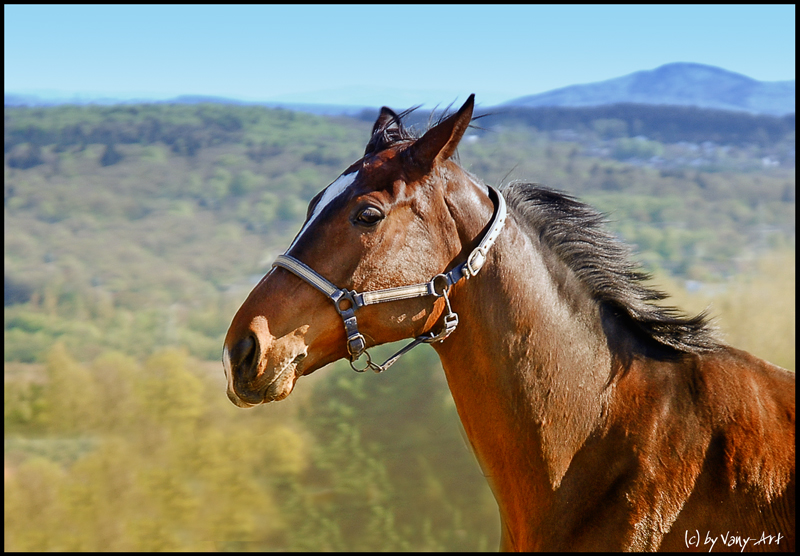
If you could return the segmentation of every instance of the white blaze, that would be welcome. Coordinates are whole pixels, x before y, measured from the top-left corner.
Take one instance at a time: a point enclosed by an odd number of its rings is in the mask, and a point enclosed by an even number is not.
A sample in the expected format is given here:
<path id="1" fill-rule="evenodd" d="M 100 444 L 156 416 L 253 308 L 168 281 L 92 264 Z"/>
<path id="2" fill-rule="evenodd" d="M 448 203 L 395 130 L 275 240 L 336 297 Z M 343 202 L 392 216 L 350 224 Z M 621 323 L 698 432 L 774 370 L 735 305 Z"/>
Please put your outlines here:
<path id="1" fill-rule="evenodd" d="M 326 207 L 342 194 L 355 180 L 358 174 L 358 171 L 347 174 L 343 174 L 327 187 L 319 201 L 316 205 L 312 214 L 307 221 L 290 246 L 285 252 L 288 253 L 314 221 L 323 211 Z"/>

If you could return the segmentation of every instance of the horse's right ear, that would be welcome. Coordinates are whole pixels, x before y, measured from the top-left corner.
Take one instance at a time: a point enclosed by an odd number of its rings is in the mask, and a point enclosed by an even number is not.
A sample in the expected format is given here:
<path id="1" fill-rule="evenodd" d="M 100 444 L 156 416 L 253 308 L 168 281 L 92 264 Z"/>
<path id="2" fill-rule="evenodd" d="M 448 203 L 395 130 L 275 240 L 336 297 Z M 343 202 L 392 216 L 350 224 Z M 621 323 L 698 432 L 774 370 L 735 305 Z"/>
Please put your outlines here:
<path id="1" fill-rule="evenodd" d="M 454 114 L 446 118 L 429 130 L 409 148 L 409 156 L 417 165 L 427 170 L 431 168 L 436 159 L 445 160 L 454 154 L 457 146 L 467 129 L 472 118 L 474 106 L 474 94 L 471 94 L 461 108 Z"/>
<path id="2" fill-rule="evenodd" d="M 400 127 L 400 117 L 392 110 L 385 106 L 382 107 L 378 116 L 373 126 L 370 140 L 367 145 L 364 154 L 366 155 L 375 150 L 376 142 L 376 133 L 380 130 L 385 131 Z"/>

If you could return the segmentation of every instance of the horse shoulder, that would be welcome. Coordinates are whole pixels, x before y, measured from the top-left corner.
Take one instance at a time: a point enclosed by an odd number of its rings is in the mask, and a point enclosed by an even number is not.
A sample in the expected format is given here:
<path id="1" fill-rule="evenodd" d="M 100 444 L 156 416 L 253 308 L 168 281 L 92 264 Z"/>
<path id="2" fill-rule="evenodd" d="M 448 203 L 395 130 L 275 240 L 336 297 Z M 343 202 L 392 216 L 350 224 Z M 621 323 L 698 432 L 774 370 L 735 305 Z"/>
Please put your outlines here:
<path id="1" fill-rule="evenodd" d="M 795 409 L 795 374 L 740 350 L 728 346 L 702 357 L 698 370 L 697 382 L 703 384 L 704 395 L 699 402 L 711 425 L 716 439 L 724 444 L 724 450 L 729 470 L 745 474 L 774 473 L 785 474 L 794 469 Z M 759 480 L 757 476 L 749 477 L 740 477 L 747 482 Z"/>
<path id="2" fill-rule="evenodd" d="M 775 446 L 762 446 L 784 454 L 790 452 L 793 459 L 795 420 L 795 374 L 736 348 L 722 346 L 717 350 L 703 354 L 686 354 L 674 360 L 641 360 L 634 363 L 617 384 L 616 402 L 618 411 L 631 429 L 638 429 L 640 435 L 650 435 L 650 442 L 665 434 L 683 436 L 694 431 L 686 441 L 712 440 L 713 436 L 724 435 L 727 440 L 737 445 L 764 445 L 773 441 Z M 643 442 L 649 439 L 639 438 Z"/>
<path id="3" fill-rule="evenodd" d="M 694 411 L 710 434 L 704 443 L 701 468 L 683 508 L 662 548 L 683 549 L 685 531 L 704 530 L 711 535 L 737 531 L 743 535 L 758 538 L 762 534 L 783 534 L 784 542 L 778 548 L 784 550 L 794 545 L 795 433 L 795 378 L 793 373 L 732 347 L 724 346 L 713 352 L 693 357 L 693 365 L 686 379 L 694 399 Z"/>
<path id="4" fill-rule="evenodd" d="M 677 549 L 685 531 L 706 527 L 711 530 L 727 525 L 756 530 L 751 517 L 769 505 L 774 509 L 767 514 L 779 514 L 776 527 L 794 515 L 794 374 L 735 348 L 722 347 L 716 351 L 704 354 L 686 354 L 674 359 L 657 360 L 645 358 L 636 360 L 616 382 L 609 412 L 608 435 L 625 439 L 619 443 L 620 455 L 628 452 L 628 495 L 632 546 L 642 549 L 670 546 Z M 763 528 L 774 523 L 766 518 L 758 523 Z"/>
<path id="5" fill-rule="evenodd" d="M 795 437 L 795 374 L 733 347 L 725 347 L 719 351 L 704 357 L 700 367 L 706 393 L 704 402 L 712 428 L 712 442 L 721 454 L 719 470 L 731 488 L 756 494 L 767 502 L 783 494 L 790 482 L 794 483 Z"/>

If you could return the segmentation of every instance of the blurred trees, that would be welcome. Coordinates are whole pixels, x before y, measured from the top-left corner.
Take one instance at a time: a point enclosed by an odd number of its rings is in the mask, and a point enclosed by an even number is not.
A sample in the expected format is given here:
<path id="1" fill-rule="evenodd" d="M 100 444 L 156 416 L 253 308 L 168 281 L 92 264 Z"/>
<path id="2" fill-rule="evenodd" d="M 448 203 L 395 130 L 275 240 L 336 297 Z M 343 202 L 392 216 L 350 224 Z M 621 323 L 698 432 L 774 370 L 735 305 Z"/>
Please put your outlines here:
<path id="1" fill-rule="evenodd" d="M 791 249 L 777 249 L 756 260 L 753 271 L 743 273 L 721 284 L 705 284 L 696 280 L 688 280 L 683 287 L 675 278 L 659 273 L 654 281 L 673 296 L 669 302 L 695 313 L 708 309 L 719 329 L 719 335 L 723 341 L 790 370 L 795 370 L 795 345 L 796 321 L 794 308 L 796 299 L 796 278 L 795 251 Z"/>
<path id="2" fill-rule="evenodd" d="M 694 142 L 712 141 L 724 144 L 756 144 L 765 145 L 779 141 L 787 135 L 793 135 L 795 127 L 795 114 L 779 117 L 685 106 L 666 106 L 620 103 L 620 104 L 589 107 L 505 107 L 482 121 L 491 125 L 518 125 L 522 123 L 542 131 L 595 129 L 606 137 L 645 136 L 660 142 L 671 143 L 683 141 Z"/>
<path id="3" fill-rule="evenodd" d="M 74 439 L 72 448 L 83 452 L 66 466 L 52 463 L 45 448 L 44 454 L 25 458 L 7 477 L 5 493 L 6 521 L 5 550 L 221 550 L 245 538 L 258 543 L 285 525 L 279 517 L 270 484 L 273 477 L 287 477 L 302 471 L 303 440 L 284 426 L 261 419 L 245 428 L 219 416 L 234 414 L 218 388 L 191 370 L 191 361 L 180 351 L 168 350 L 155 353 L 143 366 L 120 354 L 109 352 L 88 366 L 78 363 L 59 345 L 49 353 L 46 369 L 48 378 L 41 396 L 41 421 L 49 434 L 38 441 L 57 448 L 58 438 Z M 6 443 L 6 458 L 18 458 L 31 449 L 22 441 Z M 91 448 L 76 448 L 82 438 L 91 439 Z M 49 533 L 42 535 L 41 528 L 46 522 Z"/>
<path id="4" fill-rule="evenodd" d="M 327 370 L 326 386 L 300 399 L 300 416 L 288 419 L 262 409 L 245 413 L 228 403 L 220 380 L 209 378 L 184 352 L 171 349 L 155 352 L 143 365 L 119 353 L 107 352 L 88 365 L 77 362 L 60 344 L 48 352 L 44 384 L 31 400 L 14 394 L 19 384 L 6 389 L 6 428 L 5 549 L 12 551 L 47 550 L 411 550 L 491 548 L 499 535 L 496 507 L 457 430 L 454 413 L 445 411 L 448 394 L 431 349 L 397 372 L 403 395 L 376 399 L 398 385 L 381 384 L 378 377 L 357 376 L 342 366 Z M 404 415 L 402 427 L 384 421 L 368 423 L 378 405 L 383 416 Z M 427 392 L 420 416 L 410 409 L 416 392 Z M 25 403 L 28 417 L 13 419 Z M 441 453 L 420 454 L 435 446 Z M 423 464 L 429 456 L 436 464 Z"/>

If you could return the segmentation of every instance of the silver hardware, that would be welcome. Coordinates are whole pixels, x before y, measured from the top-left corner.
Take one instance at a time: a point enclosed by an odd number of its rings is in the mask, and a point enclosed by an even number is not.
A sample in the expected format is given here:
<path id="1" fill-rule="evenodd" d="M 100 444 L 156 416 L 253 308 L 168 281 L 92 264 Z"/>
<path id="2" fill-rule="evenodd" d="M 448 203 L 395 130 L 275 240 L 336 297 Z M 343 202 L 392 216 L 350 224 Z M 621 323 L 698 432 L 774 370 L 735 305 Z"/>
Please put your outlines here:
<path id="1" fill-rule="evenodd" d="M 427 284 L 430 290 L 430 295 L 438 297 L 445 296 L 451 285 L 446 274 L 438 274 L 432 278 L 428 284 Z M 443 281 L 443 286 L 440 294 L 436 289 L 436 283 L 437 279 Z"/>
<path id="2" fill-rule="evenodd" d="M 427 343 L 441 342 L 449 336 L 456 328 L 459 322 L 457 313 L 453 311 L 447 294 L 449 287 L 442 291 L 442 295 L 445 300 L 447 314 L 444 317 L 444 325 L 442 329 L 438 334 L 434 335 L 433 332 L 429 333 L 430 337 L 424 340 Z"/>
<path id="3" fill-rule="evenodd" d="M 476 275 L 480 271 L 486 260 L 486 258 L 480 247 L 476 249 L 468 256 L 465 267 L 468 273 L 466 273 L 468 278 Z"/>
<path id="4" fill-rule="evenodd" d="M 365 353 L 366 349 L 366 342 L 364 337 L 362 334 L 357 332 L 355 335 L 348 337 L 347 344 L 348 351 L 352 359 L 353 358 L 358 359 L 362 353 Z M 354 343 L 358 342 L 355 348 Z"/>
<path id="5" fill-rule="evenodd" d="M 377 374 L 385 370 L 384 366 L 380 366 L 376 365 L 372 362 L 370 354 L 365 350 L 354 359 L 350 361 L 350 365 L 353 370 L 357 372 L 362 373 L 369 369 L 371 369 Z M 366 366 L 362 368 L 358 368 L 355 364 L 361 357 L 361 355 L 366 356 Z M 389 364 L 385 366 L 388 368 Z"/>

